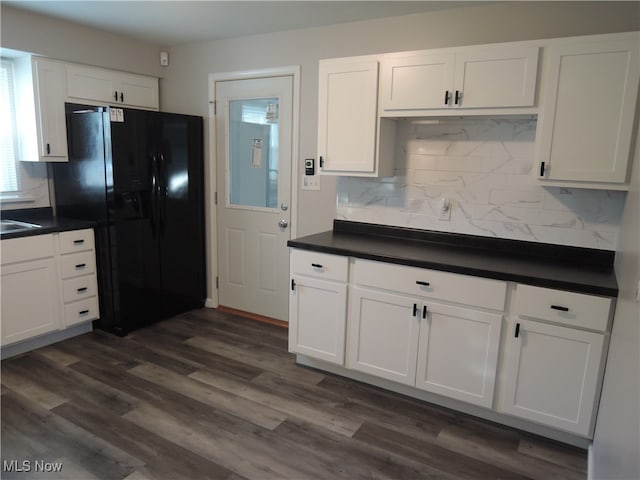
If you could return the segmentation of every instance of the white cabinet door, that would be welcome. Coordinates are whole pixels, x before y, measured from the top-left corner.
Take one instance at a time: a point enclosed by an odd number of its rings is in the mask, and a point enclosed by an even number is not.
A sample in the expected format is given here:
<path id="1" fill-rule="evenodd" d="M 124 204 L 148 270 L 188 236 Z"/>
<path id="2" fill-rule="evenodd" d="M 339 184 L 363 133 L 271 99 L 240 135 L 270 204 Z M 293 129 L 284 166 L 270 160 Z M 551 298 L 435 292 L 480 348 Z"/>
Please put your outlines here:
<path id="1" fill-rule="evenodd" d="M 377 117 L 378 66 L 377 60 L 351 62 L 344 59 L 337 60 L 320 60 L 319 66 L 318 155 L 321 173 L 376 175 L 376 139 Z"/>
<path id="2" fill-rule="evenodd" d="M 381 111 L 427 109 L 442 109 L 450 105 L 453 92 L 454 68 L 455 58 L 454 54 L 433 54 L 428 54 L 386 59 L 382 65 L 381 82 L 380 89 Z"/>
<path id="3" fill-rule="evenodd" d="M 153 109 L 158 109 L 159 105 L 158 93 L 158 81 L 156 78 L 130 74 L 118 74 L 119 88 L 119 99 L 122 104 L 134 107 L 139 107 Z"/>
<path id="4" fill-rule="evenodd" d="M 108 70 L 100 68 L 77 65 L 67 65 L 66 73 L 67 95 L 72 99 L 77 99 L 101 104 L 126 106 L 146 108 L 155 110 L 159 109 L 158 90 L 158 82 L 157 78 Z"/>
<path id="5" fill-rule="evenodd" d="M 35 105 L 36 109 L 36 120 L 38 135 L 39 161 L 68 161 L 65 110 L 65 69 L 64 64 L 39 58 L 33 58 Z"/>
<path id="6" fill-rule="evenodd" d="M 419 305 L 413 298 L 356 287 L 350 287 L 349 316 L 346 367 L 408 385 L 415 385 L 416 360 L 419 328 Z"/>
<path id="7" fill-rule="evenodd" d="M 547 78 L 544 103 L 539 118 L 537 154 L 540 175 L 541 179 L 570 181 L 626 183 L 640 74 L 639 65 L 639 40 L 636 36 L 628 40 L 582 43 L 550 47 L 545 53 L 549 58 L 549 70 Z"/>
<path id="8" fill-rule="evenodd" d="M 59 294 L 59 279 L 57 274 L 55 257 L 11 264 L 2 266 L 1 279 L 2 300 L 1 307 L 1 337 L 3 346 L 9 344 L 59 329 L 61 325 Z"/>
<path id="9" fill-rule="evenodd" d="M 489 408 L 493 406 L 494 391 L 501 330 L 502 316 L 475 310 L 430 303 L 425 303 L 426 311 L 420 327 L 416 381 L 416 387 L 428 391 Z"/>
<path id="10" fill-rule="evenodd" d="M 91 67 L 75 65 L 68 65 L 66 71 L 67 96 L 72 98 L 100 102 L 107 104 L 114 104 L 117 100 L 117 93 L 116 80 L 113 74 L 107 70 Z"/>
<path id="11" fill-rule="evenodd" d="M 530 107 L 534 106 L 539 47 L 504 47 L 471 48 L 441 51 L 427 51 L 407 56 L 391 56 L 383 61 L 380 85 L 381 115 L 404 112 L 410 115 L 430 115 L 429 110 L 484 108 Z"/>
<path id="12" fill-rule="evenodd" d="M 497 47 L 478 50 L 473 49 L 463 50 L 456 54 L 455 79 L 453 98 L 453 105 L 463 108 L 525 107 L 534 105 L 537 74 L 538 56 L 539 47 Z"/>
<path id="13" fill-rule="evenodd" d="M 590 436 L 592 432 L 595 409 L 597 405 L 597 394 L 601 377 L 600 373 L 605 336 L 600 334 L 531 321 L 519 320 L 515 333 L 511 335 L 506 378 L 502 404 L 502 411 L 522 418 L 581 435 Z"/>
<path id="14" fill-rule="evenodd" d="M 332 363 L 343 365 L 344 361 L 347 300 L 347 284 L 299 276 L 295 276 L 292 280 L 289 304 L 289 351 L 305 355 Z"/>

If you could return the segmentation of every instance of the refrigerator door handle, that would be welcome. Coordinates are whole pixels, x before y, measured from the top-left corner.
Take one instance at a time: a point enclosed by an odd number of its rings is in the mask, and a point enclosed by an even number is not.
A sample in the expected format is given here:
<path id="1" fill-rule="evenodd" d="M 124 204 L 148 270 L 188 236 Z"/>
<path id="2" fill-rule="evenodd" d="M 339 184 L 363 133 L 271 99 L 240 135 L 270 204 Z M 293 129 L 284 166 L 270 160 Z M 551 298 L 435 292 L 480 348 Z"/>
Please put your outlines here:
<path id="1" fill-rule="evenodd" d="M 157 233 L 158 217 L 158 190 L 159 186 L 158 171 L 158 163 L 155 154 L 151 154 L 151 182 L 150 215 L 150 220 L 153 237 L 155 238 Z"/>
<path id="2" fill-rule="evenodd" d="M 167 183 L 167 169 L 166 160 L 163 154 L 159 153 L 158 174 L 158 185 L 159 183 L 158 192 L 158 223 L 160 236 L 163 236 L 165 227 L 166 217 L 167 191 L 168 186 Z"/>

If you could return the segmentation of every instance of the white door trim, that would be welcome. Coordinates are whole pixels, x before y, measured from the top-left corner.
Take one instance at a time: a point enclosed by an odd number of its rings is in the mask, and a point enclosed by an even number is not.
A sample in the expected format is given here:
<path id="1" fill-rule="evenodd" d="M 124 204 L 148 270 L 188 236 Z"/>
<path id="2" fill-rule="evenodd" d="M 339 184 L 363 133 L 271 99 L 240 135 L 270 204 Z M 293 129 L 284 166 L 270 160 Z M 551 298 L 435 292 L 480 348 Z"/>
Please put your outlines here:
<path id="1" fill-rule="evenodd" d="M 216 124 L 214 110 L 216 94 L 215 86 L 216 82 L 246 79 L 291 76 L 293 80 L 292 142 L 291 151 L 291 227 L 291 239 L 297 236 L 298 201 L 299 151 L 299 116 L 300 94 L 300 65 L 294 65 L 267 69 L 209 74 L 209 83 L 208 156 L 209 161 L 205 163 L 205 195 L 207 274 L 207 297 L 205 305 L 210 308 L 216 308 L 219 304 L 218 291 L 216 287 L 216 279 L 219 265 L 218 258 L 217 223 L 217 207 L 214 194 L 217 189 L 217 154 Z"/>

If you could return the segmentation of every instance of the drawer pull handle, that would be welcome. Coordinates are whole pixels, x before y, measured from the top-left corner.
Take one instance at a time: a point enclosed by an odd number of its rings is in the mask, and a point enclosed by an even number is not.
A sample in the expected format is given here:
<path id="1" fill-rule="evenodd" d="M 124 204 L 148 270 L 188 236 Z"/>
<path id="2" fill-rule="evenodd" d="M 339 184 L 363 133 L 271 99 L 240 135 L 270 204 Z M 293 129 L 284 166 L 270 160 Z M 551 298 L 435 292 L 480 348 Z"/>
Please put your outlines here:
<path id="1" fill-rule="evenodd" d="M 78 269 L 82 269 L 86 267 L 86 264 L 84 263 L 80 264 L 75 265 L 75 268 Z"/>
<path id="2" fill-rule="evenodd" d="M 415 302 L 413 305 L 413 315 L 414 317 L 417 316 L 418 306 Z"/>
<path id="3" fill-rule="evenodd" d="M 75 245 L 82 245 L 84 243 L 84 239 L 80 239 L 78 240 L 74 240 L 73 243 Z"/>
<path id="4" fill-rule="evenodd" d="M 86 287 L 82 287 L 77 289 L 77 293 L 83 293 L 87 291 L 89 289 Z"/>
<path id="5" fill-rule="evenodd" d="M 78 312 L 80 316 L 87 315 L 89 312 L 89 310 L 83 310 Z"/>
<path id="6" fill-rule="evenodd" d="M 515 333 L 515 338 L 517 338 L 519 337 L 520 327 L 520 323 L 518 323 L 516 324 Z"/>
<path id="7" fill-rule="evenodd" d="M 418 285 L 425 286 L 430 286 L 430 283 L 429 282 L 421 281 L 416 281 L 417 286 Z"/>
<path id="8" fill-rule="evenodd" d="M 568 312 L 569 310 L 569 308 L 561 306 L 555 305 L 551 305 L 550 308 L 556 310 L 564 312 Z"/>
<path id="9" fill-rule="evenodd" d="M 312 267 L 320 269 L 324 268 L 323 267 L 323 265 L 315 263 L 311 263 Z"/>

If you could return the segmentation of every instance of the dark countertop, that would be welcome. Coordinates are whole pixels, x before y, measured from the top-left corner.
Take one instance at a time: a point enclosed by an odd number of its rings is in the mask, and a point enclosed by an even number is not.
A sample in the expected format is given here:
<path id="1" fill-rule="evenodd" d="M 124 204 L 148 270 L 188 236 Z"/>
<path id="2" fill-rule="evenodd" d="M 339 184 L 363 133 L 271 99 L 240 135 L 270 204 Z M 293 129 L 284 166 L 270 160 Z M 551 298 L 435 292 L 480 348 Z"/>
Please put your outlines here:
<path id="1" fill-rule="evenodd" d="M 471 275 L 532 285 L 611 297 L 618 297 L 618 287 L 613 266 L 615 252 L 611 251 L 464 235 L 335 220 L 333 230 L 288 241 L 288 246 L 308 250 Z"/>
<path id="2" fill-rule="evenodd" d="M 76 230 L 95 227 L 95 222 L 85 220 L 81 220 L 59 217 L 54 217 L 50 208 L 40 208 L 38 209 L 12 210 L 5 210 L 1 212 L 1 218 L 5 220 L 14 220 L 39 225 L 41 228 L 31 228 L 7 232 L 0 234 L 0 240 L 17 238 L 67 231 Z"/>

